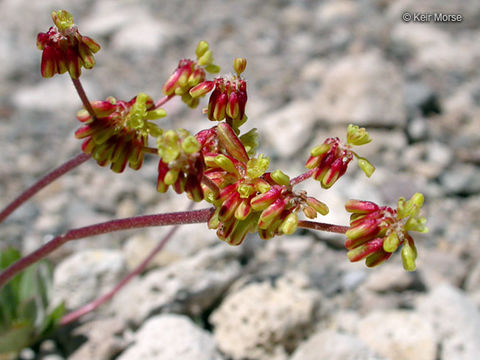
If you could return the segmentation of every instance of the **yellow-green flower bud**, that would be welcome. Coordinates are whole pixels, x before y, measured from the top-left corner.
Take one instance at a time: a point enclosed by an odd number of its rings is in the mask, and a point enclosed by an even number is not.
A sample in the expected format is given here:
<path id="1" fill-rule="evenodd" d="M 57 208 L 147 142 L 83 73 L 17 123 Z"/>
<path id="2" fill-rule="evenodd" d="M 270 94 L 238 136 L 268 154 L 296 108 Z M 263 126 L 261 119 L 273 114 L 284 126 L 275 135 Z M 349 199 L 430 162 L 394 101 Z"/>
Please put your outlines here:
<path id="1" fill-rule="evenodd" d="M 289 186 L 290 184 L 290 177 L 284 173 L 280 170 L 277 169 L 270 174 L 271 178 L 278 184 L 280 185 Z"/>
<path id="2" fill-rule="evenodd" d="M 230 173 L 236 174 L 237 173 L 237 169 L 235 167 L 233 163 L 229 158 L 222 154 L 220 154 L 216 156 L 214 160 L 216 165 L 223 169 L 224 170 Z"/>
<path id="3" fill-rule="evenodd" d="M 401 255 L 403 266 L 406 271 L 413 271 L 416 269 L 416 265 L 415 261 L 417 257 L 417 253 L 416 249 L 414 245 L 412 247 L 407 241 L 403 246 L 401 251 Z"/>
<path id="4" fill-rule="evenodd" d="M 369 177 L 374 173 L 375 169 L 375 168 L 367 159 L 360 157 L 358 157 L 358 164 L 360 168 L 365 174 L 368 178 Z"/>
<path id="5" fill-rule="evenodd" d="M 369 135 L 365 128 L 359 128 L 359 126 L 351 124 L 349 124 L 347 128 L 347 143 L 353 145 L 357 145 L 357 146 L 361 145 L 366 144 L 372 141 L 372 140 Z"/>
<path id="6" fill-rule="evenodd" d="M 203 40 L 199 42 L 195 51 L 197 58 L 199 58 L 205 54 L 205 52 L 209 49 L 209 45 L 205 40 L 204 42 Z"/>
<path id="7" fill-rule="evenodd" d="M 287 235 L 291 235 L 292 234 L 296 231 L 298 224 L 298 217 L 296 213 L 290 213 L 285 219 L 282 223 L 279 228 L 280 231 Z"/>
<path id="8" fill-rule="evenodd" d="M 268 157 L 266 157 L 262 154 L 261 154 L 257 157 L 259 158 L 250 159 L 247 164 L 247 175 L 252 179 L 257 178 L 261 176 L 265 173 L 268 168 L 270 161 Z"/>
<path id="9" fill-rule="evenodd" d="M 400 241 L 398 235 L 394 232 L 392 232 L 385 240 L 383 244 L 383 249 L 387 252 L 392 253 L 396 251 L 400 243 Z"/>
<path id="10" fill-rule="evenodd" d="M 190 135 L 189 134 L 182 142 L 182 148 L 185 153 L 189 155 L 199 151 L 201 147 L 200 143 L 198 141 L 194 136 Z"/>
<path id="11" fill-rule="evenodd" d="M 314 147 L 311 151 L 311 155 L 314 156 L 318 156 L 323 154 L 329 151 L 331 146 L 328 144 L 321 144 L 321 145 Z"/>

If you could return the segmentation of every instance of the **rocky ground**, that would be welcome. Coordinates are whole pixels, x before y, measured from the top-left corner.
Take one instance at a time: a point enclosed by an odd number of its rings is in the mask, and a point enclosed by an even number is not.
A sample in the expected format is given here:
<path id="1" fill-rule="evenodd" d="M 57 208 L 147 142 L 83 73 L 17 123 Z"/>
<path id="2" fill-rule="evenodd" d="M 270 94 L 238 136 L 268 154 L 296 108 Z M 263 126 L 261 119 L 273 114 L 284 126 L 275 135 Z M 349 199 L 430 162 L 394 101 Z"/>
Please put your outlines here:
<path id="1" fill-rule="evenodd" d="M 474 0 L 454 1 L 426 0 L 420 5 L 413 0 L 319 1 L 164 1 L 49 1 L 4 0 L 0 2 L 0 138 L 3 159 L 0 163 L 0 201 L 2 206 L 41 175 L 78 153 L 80 144 L 72 135 L 78 125 L 73 115 L 81 105 L 67 76 L 41 79 L 39 69 L 40 53 L 35 47 L 35 33 L 49 29 L 51 10 L 61 7 L 72 12 L 81 32 L 102 44 L 94 71 L 85 71 L 82 80 L 91 99 L 102 99 L 110 95 L 127 100 L 142 90 L 156 98 L 161 97 L 161 86 L 181 58 L 192 56 L 196 43 L 203 38 L 212 45 L 216 62 L 228 73 L 234 56 L 247 57 L 248 100 L 246 128 L 257 127 L 261 135 L 261 151 L 272 157 L 274 166 L 293 176 L 300 173 L 309 150 L 328 136 L 344 136 L 345 125 L 351 122 L 370 128 L 374 141 L 359 151 L 378 167 L 370 180 L 354 167 L 328 192 L 312 182 L 304 187 L 330 205 L 331 213 L 324 220 L 343 225 L 349 221 L 342 204 L 351 197 L 393 205 L 399 196 L 408 197 L 418 191 L 425 193 L 429 234 L 416 237 L 419 251 L 418 268 L 413 274 L 404 272 L 398 255 L 374 270 L 347 261 L 342 237 L 306 231 L 264 242 L 252 235 L 239 248 L 223 244 L 203 224 L 184 226 L 143 276 L 135 279 L 111 303 L 40 345 L 36 351 L 23 351 L 23 358 L 51 360 L 70 359 L 158 359 L 281 360 L 412 359 L 429 360 L 476 359 L 480 350 L 480 166 L 480 26 L 480 3 Z M 152 159 L 138 172 L 127 170 L 121 176 L 88 162 L 50 186 L 12 215 L 0 228 L 1 245 L 15 245 L 26 253 L 65 230 L 118 217 L 186 209 L 188 202 L 179 196 L 156 194 L 156 164 Z M 56 263 L 54 295 L 72 310 L 108 290 L 158 242 L 166 230 L 159 228 L 100 236 L 66 245 L 50 257 Z M 164 127 L 185 127 L 194 131 L 211 125 L 198 110 L 190 111 L 175 99 L 165 107 L 169 114 Z M 439 12 L 461 14 L 465 18 L 459 23 L 404 23 L 401 16 L 405 11 L 428 13 Z"/>

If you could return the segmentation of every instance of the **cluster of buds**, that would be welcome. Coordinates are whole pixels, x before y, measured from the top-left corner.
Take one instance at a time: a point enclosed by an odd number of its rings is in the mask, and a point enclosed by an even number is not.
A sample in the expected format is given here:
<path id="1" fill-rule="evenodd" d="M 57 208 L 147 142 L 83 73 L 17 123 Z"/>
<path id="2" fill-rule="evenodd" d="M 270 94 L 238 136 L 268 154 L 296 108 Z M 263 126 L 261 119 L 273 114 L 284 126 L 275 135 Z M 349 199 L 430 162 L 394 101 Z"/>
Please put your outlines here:
<path id="1" fill-rule="evenodd" d="M 247 100 L 246 82 L 241 76 L 246 67 L 246 58 L 235 58 L 233 64 L 236 74 L 227 78 L 222 77 L 214 79 L 213 81 L 203 81 L 189 91 L 194 100 L 204 96 L 214 89 L 209 99 L 208 107 L 206 111 L 209 120 L 214 121 L 221 121 L 226 120 L 234 129 L 238 129 L 247 119 L 245 112 L 245 108 Z"/>
<path id="2" fill-rule="evenodd" d="M 212 50 L 209 49 L 208 43 L 204 41 L 200 41 L 195 51 L 197 59 L 196 61 L 185 59 L 180 60 L 176 69 L 163 86 L 163 92 L 168 96 L 176 95 L 181 96 L 182 101 L 192 108 L 194 108 L 199 104 L 199 99 L 191 96 L 190 91 L 193 88 L 204 81 L 206 77 L 206 72 L 213 74 L 218 73 L 220 70 L 219 66 L 214 64 L 213 61 Z"/>
<path id="3" fill-rule="evenodd" d="M 116 172 L 122 172 L 125 168 L 127 162 L 132 169 L 136 170 L 141 167 L 144 157 L 144 147 L 148 145 L 148 136 L 159 137 L 162 133 L 162 129 L 150 121 L 165 117 L 166 113 L 163 109 L 155 108 L 155 104 L 148 95 L 141 93 L 127 102 L 110 97 L 103 101 L 93 101 L 91 105 L 96 115 L 95 119 L 84 109 L 80 110 L 76 116 L 78 120 L 85 124 L 75 132 L 75 136 L 80 139 L 85 139 L 82 145 L 82 151 L 93 156 L 99 165 L 104 166 L 111 164 L 111 169 Z"/>
<path id="4" fill-rule="evenodd" d="M 320 182 L 321 186 L 326 189 L 330 188 L 340 177 L 344 175 L 350 162 L 354 156 L 357 158 L 359 166 L 368 177 L 372 175 L 375 169 L 368 160 L 359 156 L 356 152 L 352 151 L 352 144 L 357 146 L 369 143 L 371 140 L 366 130 L 355 125 L 349 124 L 347 130 L 347 144 L 343 144 L 338 137 L 325 139 L 324 143 L 312 149 L 310 158 L 307 161 L 305 166 L 313 171 L 312 177 L 316 180 Z"/>
<path id="5" fill-rule="evenodd" d="M 226 123 L 220 123 L 216 128 L 216 133 L 219 144 L 218 148 L 224 150 L 223 154 L 211 152 L 204 154 L 206 167 L 205 176 L 221 190 L 217 197 L 205 186 L 206 198 L 217 208 L 208 221 L 209 228 L 217 229 L 217 236 L 232 245 L 239 245 L 248 233 L 257 231 L 262 239 L 268 239 L 281 234 L 291 234 L 297 229 L 298 221 L 298 211 L 302 210 L 308 217 L 313 218 L 319 213 L 323 215 L 328 214 L 328 207 L 317 199 L 306 196 L 305 192 L 295 193 L 292 189 L 289 177 L 279 170 L 268 173 L 269 159 L 260 154 L 257 158 L 249 158 L 244 146 L 231 127 Z"/>
<path id="6" fill-rule="evenodd" d="M 429 232 L 425 225 L 426 221 L 419 213 L 424 201 L 424 196 L 417 192 L 408 201 L 403 198 L 399 198 L 396 210 L 389 207 L 380 207 L 372 202 L 355 200 L 349 200 L 345 206 L 347 211 L 352 213 L 350 220 L 350 228 L 346 233 L 347 238 L 345 245 L 349 251 L 347 255 L 351 262 L 365 259 L 367 267 L 376 266 L 389 258 L 398 248 L 402 245 L 401 255 L 404 268 L 408 271 L 415 270 L 417 253 L 413 238 L 409 235 L 408 231 L 414 231 L 424 233 Z"/>
<path id="7" fill-rule="evenodd" d="M 167 131 L 162 135 L 157 138 L 158 153 L 161 158 L 159 162 L 158 171 L 157 190 L 162 193 L 166 192 L 171 184 L 178 194 L 185 192 L 194 201 L 200 201 L 204 199 L 204 194 L 201 184 L 204 171 L 204 163 L 203 154 L 200 152 L 201 146 L 197 139 L 184 129 L 180 129 L 176 131 L 172 130 Z"/>
<path id="8" fill-rule="evenodd" d="M 42 50 L 41 71 L 42 76 L 47 78 L 57 74 L 62 74 L 68 71 L 71 77 L 75 79 L 81 75 L 81 68 L 90 69 L 95 65 L 94 54 L 101 48 L 93 39 L 81 35 L 73 22 L 73 16 L 68 12 L 64 10 L 58 10 L 51 13 L 54 24 L 46 33 L 39 33 L 37 36 L 37 45 L 38 49 Z"/>

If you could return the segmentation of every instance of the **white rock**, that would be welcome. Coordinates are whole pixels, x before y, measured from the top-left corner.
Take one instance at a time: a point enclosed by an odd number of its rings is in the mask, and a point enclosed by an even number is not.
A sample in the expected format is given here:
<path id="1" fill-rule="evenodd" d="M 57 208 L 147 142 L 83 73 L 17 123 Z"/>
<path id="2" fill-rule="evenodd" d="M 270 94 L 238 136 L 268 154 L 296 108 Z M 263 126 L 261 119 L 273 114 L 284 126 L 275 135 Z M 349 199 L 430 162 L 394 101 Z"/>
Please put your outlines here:
<path id="1" fill-rule="evenodd" d="M 227 296 L 220 306 L 211 316 L 211 321 L 215 328 L 214 333 L 219 348 L 226 354 L 234 359 L 286 359 L 288 350 L 292 350 L 311 325 L 318 296 L 316 292 L 300 287 L 301 281 L 294 283 L 289 282 L 288 277 L 278 279 L 274 287 L 270 282 L 252 283 Z"/>
<path id="2" fill-rule="evenodd" d="M 337 360 L 380 360 L 381 358 L 376 355 L 357 337 L 326 329 L 328 330 L 322 330 L 312 336 L 298 347 L 293 354 L 290 360 L 316 360 L 320 359 Z"/>
<path id="3" fill-rule="evenodd" d="M 312 102 L 306 101 L 295 101 L 285 107 L 265 116 L 258 125 L 261 136 L 262 144 L 272 147 L 275 153 L 282 157 L 288 157 L 293 155 L 303 147 L 305 146 L 309 139 L 315 119 L 314 108 Z"/>
<path id="4" fill-rule="evenodd" d="M 54 285 L 55 303 L 63 300 L 68 309 L 74 309 L 94 299 L 113 288 L 124 272 L 125 266 L 125 260 L 121 251 L 98 249 L 78 252 L 67 258 L 56 267 L 54 273 Z"/>
<path id="5" fill-rule="evenodd" d="M 210 334 L 196 326 L 188 317 L 179 315 L 169 314 L 165 314 L 149 318 L 135 334 L 135 343 L 119 356 L 118 360 L 196 360 L 217 360 L 221 358 L 215 348 L 215 344 Z"/>
<path id="6" fill-rule="evenodd" d="M 415 359 L 416 360 L 432 360 L 436 359 L 436 344 L 433 326 L 418 314 L 411 312 L 394 310 L 396 311 L 376 311 L 368 315 L 359 322 L 358 327 L 358 336 L 362 340 L 372 349 L 382 356 L 388 359 L 393 360 Z"/>
<path id="7" fill-rule="evenodd" d="M 212 248 L 208 248 L 200 251 L 193 257 L 176 262 L 169 266 L 147 273 L 144 277 L 135 279 L 121 292 L 114 298 L 110 307 L 111 312 L 124 320 L 139 324 L 151 313 L 163 309 L 173 309 L 198 315 L 214 302 L 223 291 L 230 285 L 233 280 L 239 276 L 241 268 L 238 259 L 241 249 L 224 244 L 220 244 Z"/>
<path id="8" fill-rule="evenodd" d="M 399 71 L 392 63 L 388 62 L 377 52 L 364 53 L 346 57 L 338 61 L 327 75 L 318 95 L 316 106 L 317 115 L 329 122 L 354 123 L 360 125 L 369 125 L 376 124 L 392 126 L 404 126 L 406 122 L 406 117 L 404 105 L 403 83 Z"/>
<path id="9" fill-rule="evenodd" d="M 441 285 L 436 288 L 427 296 L 419 301 L 418 308 L 418 312 L 421 313 L 423 318 L 428 320 L 433 324 L 434 330 L 441 344 L 441 359 L 470 360 L 476 360 L 480 351 L 480 344 L 479 340 L 480 328 L 480 314 L 478 308 L 458 289 L 448 285 Z"/>

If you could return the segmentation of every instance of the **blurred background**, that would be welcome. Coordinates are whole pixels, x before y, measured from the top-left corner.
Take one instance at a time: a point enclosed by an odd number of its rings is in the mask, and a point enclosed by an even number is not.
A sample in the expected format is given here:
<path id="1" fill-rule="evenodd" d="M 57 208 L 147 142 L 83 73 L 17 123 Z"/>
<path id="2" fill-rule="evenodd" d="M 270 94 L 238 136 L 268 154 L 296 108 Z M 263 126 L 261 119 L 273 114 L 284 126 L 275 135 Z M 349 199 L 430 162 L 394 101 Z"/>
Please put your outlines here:
<path id="1" fill-rule="evenodd" d="M 342 236 L 305 231 L 264 242 L 251 235 L 240 247 L 228 247 L 202 224 L 184 226 L 141 278 L 135 280 L 111 303 L 21 356 L 42 359 L 300 359 L 475 359 L 480 350 L 478 335 L 480 328 L 480 46 L 479 1 L 402 0 L 322 1 L 295 0 L 237 1 L 102 1 L 4 0 L 0 4 L 0 207 L 5 205 L 41 176 L 80 152 L 80 143 L 72 134 L 80 126 L 74 115 L 82 106 L 67 75 L 42 80 L 40 73 L 41 52 L 35 48 L 36 35 L 52 26 L 50 12 L 55 9 L 70 10 L 81 33 L 94 39 L 101 45 L 95 69 L 83 71 L 81 80 L 91 101 L 111 96 L 127 100 L 142 91 L 159 100 L 162 86 L 181 58 L 193 58 L 197 41 L 208 40 L 223 74 L 232 72 L 233 57 L 247 57 L 245 77 L 248 83 L 247 121 L 241 131 L 256 127 L 260 134 L 260 152 L 272 157 L 272 169 L 279 168 L 292 177 L 301 173 L 310 150 L 331 135 L 344 138 L 347 123 L 366 126 L 374 141 L 357 149 L 378 168 L 370 180 L 352 163 L 347 174 L 328 192 L 312 181 L 301 186 L 331 207 L 323 221 L 346 225 L 349 219 L 342 206 L 351 197 L 393 206 L 400 195 L 408 198 L 416 192 L 425 193 L 429 234 L 415 236 L 419 254 L 416 273 L 404 273 L 398 254 L 376 270 L 348 262 Z M 138 172 L 127 169 L 120 176 L 89 161 L 40 192 L 0 226 L 0 246 L 13 245 L 26 254 L 65 230 L 115 218 L 187 209 L 188 201 L 180 196 L 158 194 L 155 189 L 157 160 L 152 156 Z M 101 236 L 68 244 L 50 256 L 55 265 L 54 298 L 72 310 L 106 292 L 153 247 L 167 230 L 156 228 Z M 165 106 L 168 116 L 162 123 L 164 128 L 186 128 L 193 132 L 212 126 L 199 107 L 191 111 L 176 98 Z M 461 14 L 462 22 L 404 22 L 401 15 L 406 14 Z"/>

